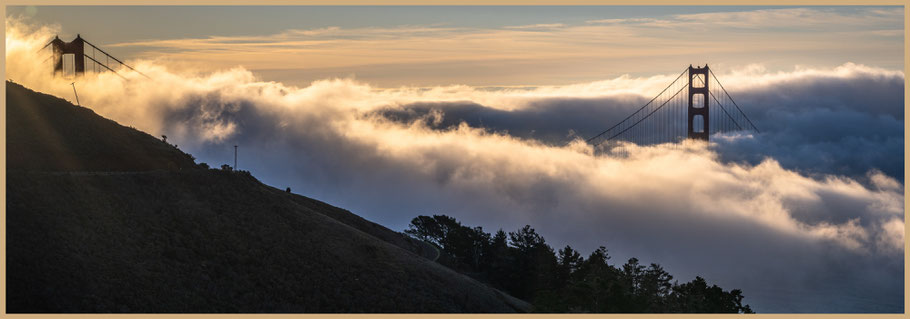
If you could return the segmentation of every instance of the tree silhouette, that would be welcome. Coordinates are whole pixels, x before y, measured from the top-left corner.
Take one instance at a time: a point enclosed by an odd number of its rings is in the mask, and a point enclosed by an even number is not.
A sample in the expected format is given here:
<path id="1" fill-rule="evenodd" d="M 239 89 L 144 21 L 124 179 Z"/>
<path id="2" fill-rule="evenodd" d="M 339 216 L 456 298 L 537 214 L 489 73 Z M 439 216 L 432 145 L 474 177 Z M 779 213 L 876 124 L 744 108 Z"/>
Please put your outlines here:
<path id="1" fill-rule="evenodd" d="M 564 248 L 559 250 L 557 258 L 558 263 L 556 275 L 557 275 L 557 287 L 562 288 L 568 284 L 571 278 L 570 276 L 580 268 L 584 262 L 584 258 L 576 251 L 568 245 Z"/>
<path id="2" fill-rule="evenodd" d="M 631 258 L 619 268 L 609 264 L 610 257 L 604 245 L 597 248 L 586 259 L 569 245 L 555 252 L 529 224 L 508 234 L 500 228 L 493 236 L 479 227 L 469 227 L 446 215 L 420 216 L 413 218 L 405 233 L 413 237 L 433 244 L 440 248 L 442 254 L 438 260 L 441 264 L 485 282 L 514 296 L 532 302 L 536 312 L 687 313 L 752 313 L 751 307 L 742 304 L 743 296 L 740 290 L 725 291 L 715 285 L 709 286 L 703 278 L 697 277 L 691 282 L 679 285 L 671 282 L 674 278 L 658 264 L 642 265 L 637 258 Z"/>

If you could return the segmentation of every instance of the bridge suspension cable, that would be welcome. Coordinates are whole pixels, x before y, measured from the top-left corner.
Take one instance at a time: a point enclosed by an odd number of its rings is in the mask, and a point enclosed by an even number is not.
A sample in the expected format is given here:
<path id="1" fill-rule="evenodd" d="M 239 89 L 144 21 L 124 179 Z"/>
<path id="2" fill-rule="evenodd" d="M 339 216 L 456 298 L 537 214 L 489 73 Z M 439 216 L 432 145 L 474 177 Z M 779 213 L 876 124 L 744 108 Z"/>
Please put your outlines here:
<path id="1" fill-rule="evenodd" d="M 127 79 L 111 65 L 111 60 L 128 69 L 146 78 L 150 78 L 149 76 L 141 72 L 93 44 L 77 35 L 76 39 L 70 42 L 65 42 L 56 37 L 49 42 L 37 51 L 40 52 L 50 46 L 52 51 L 49 57 L 44 62 L 53 58 L 53 68 L 55 74 L 61 73 L 64 74 L 69 73 L 68 65 L 72 66 L 72 71 L 74 75 L 80 75 L 85 73 L 87 63 L 91 63 L 91 68 L 87 69 L 96 72 L 107 70 L 112 72 L 122 78 Z M 86 54 L 87 49 L 85 43 L 91 48 L 91 55 Z M 101 62 L 101 56 L 96 56 L 96 52 L 103 56 L 105 62 Z"/>
<path id="2" fill-rule="evenodd" d="M 631 124 L 631 126 L 603 140 L 606 141 L 612 140 L 614 138 L 619 136 L 629 130 L 633 128 L 640 123 L 646 119 L 647 119 L 656 112 L 662 108 L 680 93 L 685 88 L 681 88 L 674 93 L 668 100 L 664 102 L 646 115 L 634 123 Z M 603 142 L 603 141 L 594 145 L 596 146 Z"/>
<path id="3" fill-rule="evenodd" d="M 145 77 L 150 79 L 150 77 L 130 66 L 113 56 L 109 54 L 105 51 L 99 48 L 93 44 L 86 40 L 84 42 L 107 57 L 117 62 L 121 65 Z M 86 58 L 89 58 L 99 64 L 103 66 L 109 70 L 114 71 L 106 65 L 101 63 L 90 57 L 86 56 Z"/>
<path id="4" fill-rule="evenodd" d="M 758 130 L 746 114 L 742 110 L 729 94 L 727 91 L 719 81 L 713 71 L 709 69 L 712 77 L 724 93 L 724 94 L 735 107 L 745 120 L 749 123 L 750 127 L 758 133 L 760 133 L 760 130 Z"/>
<path id="5" fill-rule="evenodd" d="M 709 91 L 709 94 L 721 109 L 722 112 L 739 130 L 743 130 L 742 126 L 738 122 L 726 109 L 721 101 L 719 101 L 712 91 Z M 721 129 L 716 131 L 726 131 L 724 125 L 725 123 L 721 123 Z M 704 84 L 704 82 L 699 79 L 700 83 Z"/>
<path id="6" fill-rule="evenodd" d="M 687 70 L 685 70 L 676 77 L 673 82 L 672 82 L 653 98 L 621 121 L 611 127 L 596 135 L 586 140 L 586 143 L 590 143 L 594 140 L 605 135 L 616 128 L 621 126 L 635 116 L 654 102 L 658 98 L 677 82 L 683 75 L 687 73 Z M 616 136 L 612 136 L 606 140 L 614 138 Z M 603 142 L 595 144 L 598 145 Z"/>
<path id="7" fill-rule="evenodd" d="M 712 134 L 752 130 L 758 133 L 759 131 L 752 122 L 717 79 L 716 75 L 706 66 L 702 68 L 694 68 L 690 66 L 678 76 L 656 96 L 614 125 L 584 141 L 601 150 L 608 150 L 612 153 L 627 154 L 627 144 L 634 144 L 639 146 L 678 142 L 685 138 L 694 138 L 706 140 Z M 686 73 L 690 73 L 688 81 L 679 81 Z M 715 94 L 711 88 L 719 88 L 723 93 Z M 685 89 L 689 89 L 689 94 L 680 94 Z"/>

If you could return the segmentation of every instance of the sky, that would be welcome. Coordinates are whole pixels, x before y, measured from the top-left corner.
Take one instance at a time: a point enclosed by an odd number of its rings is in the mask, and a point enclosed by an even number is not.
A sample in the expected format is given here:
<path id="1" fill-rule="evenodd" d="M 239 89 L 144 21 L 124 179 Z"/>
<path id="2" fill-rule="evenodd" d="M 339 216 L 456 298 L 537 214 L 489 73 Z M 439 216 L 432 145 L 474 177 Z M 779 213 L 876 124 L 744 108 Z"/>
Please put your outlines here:
<path id="1" fill-rule="evenodd" d="M 151 77 L 120 70 L 126 80 L 110 73 L 90 74 L 76 80 L 80 102 L 99 114 L 169 141 L 214 167 L 233 162 L 233 145 L 240 145 L 239 166 L 268 184 L 331 203 L 395 230 L 403 230 L 416 215 L 446 214 L 472 226 L 511 231 L 529 223 L 555 248 L 569 244 L 587 254 L 603 244 L 618 264 L 632 257 L 660 264 L 682 282 L 698 276 L 727 289 L 742 288 L 747 302 L 758 312 L 903 312 L 904 169 L 904 12 L 902 7 L 695 7 L 8 7 L 6 24 L 7 78 L 33 89 L 72 100 L 71 80 L 53 77 L 38 50 L 56 34 L 68 41 L 78 34 Z M 653 97 L 689 65 L 708 65 L 761 132 L 719 133 L 708 144 L 688 142 L 644 147 L 629 145 L 626 158 L 599 154 L 582 140 L 612 125 Z"/>
<path id="2" fill-rule="evenodd" d="M 192 70 L 208 71 L 241 66 L 265 80 L 303 86 L 322 78 L 353 77 L 380 87 L 452 85 L 456 84 L 494 86 L 556 85 L 599 80 L 626 74 L 642 76 L 668 72 L 686 65 L 712 63 L 718 70 L 759 63 L 772 70 L 789 70 L 796 66 L 815 67 L 841 65 L 845 61 L 894 69 L 902 68 L 903 54 L 900 44 L 903 40 L 903 12 L 900 8 L 874 7 L 778 8 L 724 7 L 258 7 L 87 7 L 9 7 L 7 16 L 27 16 L 37 22 L 60 24 L 60 37 L 69 42 L 77 34 L 124 59 L 153 59 Z"/>

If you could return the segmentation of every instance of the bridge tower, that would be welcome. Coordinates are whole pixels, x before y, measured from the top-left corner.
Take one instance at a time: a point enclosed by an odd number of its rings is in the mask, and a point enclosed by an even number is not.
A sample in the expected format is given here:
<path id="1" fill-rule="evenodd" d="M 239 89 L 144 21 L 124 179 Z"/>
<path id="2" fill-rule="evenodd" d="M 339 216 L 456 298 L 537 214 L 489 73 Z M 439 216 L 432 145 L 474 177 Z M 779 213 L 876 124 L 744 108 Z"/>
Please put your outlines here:
<path id="1" fill-rule="evenodd" d="M 703 140 L 708 142 L 709 136 L 709 105 L 708 98 L 709 92 L 708 83 L 709 69 L 707 63 L 703 68 L 690 66 L 688 69 L 689 82 L 688 87 L 688 127 L 687 134 L 688 138 Z"/>
<path id="2" fill-rule="evenodd" d="M 54 65 L 53 69 L 55 75 L 63 72 L 63 59 L 66 54 L 74 54 L 74 72 L 76 76 L 83 75 L 85 71 L 84 46 L 85 42 L 78 33 L 76 39 L 70 42 L 65 42 L 56 36 L 51 42 L 53 53 L 53 57 Z"/>

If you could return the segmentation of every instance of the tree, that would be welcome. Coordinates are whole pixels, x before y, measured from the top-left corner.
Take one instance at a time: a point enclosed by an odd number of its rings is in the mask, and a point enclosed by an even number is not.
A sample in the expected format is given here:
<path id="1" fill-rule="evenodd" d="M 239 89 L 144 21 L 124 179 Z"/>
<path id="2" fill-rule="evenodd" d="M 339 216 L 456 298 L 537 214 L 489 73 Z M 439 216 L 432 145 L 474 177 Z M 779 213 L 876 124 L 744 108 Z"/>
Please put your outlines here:
<path id="1" fill-rule="evenodd" d="M 495 249 L 499 249 L 504 251 L 504 249 L 508 247 L 507 236 L 507 234 L 501 229 L 499 229 L 496 233 L 491 239 L 491 244 L 490 246 Z"/>
<path id="2" fill-rule="evenodd" d="M 514 288 L 517 297 L 528 299 L 533 298 L 536 292 L 540 292 L 554 288 L 556 268 L 556 259 L 554 251 L 545 242 L 544 238 L 538 234 L 529 224 L 517 231 L 509 233 L 510 245 L 516 249 L 515 254 L 515 271 L 519 281 Z"/>
<path id="3" fill-rule="evenodd" d="M 575 282 L 573 276 L 578 274 L 578 271 L 584 262 L 584 258 L 576 251 L 568 245 L 564 248 L 559 250 L 556 256 L 556 261 L 555 270 L 552 276 L 553 281 L 549 289 L 542 290 L 538 289 L 534 301 L 535 311 L 542 312 L 554 312 L 563 313 L 573 311 L 573 309 L 582 309 L 576 305 L 577 295 L 573 293 L 573 285 Z"/>
<path id="4" fill-rule="evenodd" d="M 611 257 L 609 256 L 608 251 L 604 246 L 601 246 L 591 253 L 587 260 L 583 265 L 582 269 L 588 273 L 593 273 L 604 272 L 609 270 L 610 266 L 608 265 L 608 261 Z"/>
<path id="5" fill-rule="evenodd" d="M 587 312 L 620 312 L 626 295 L 619 282 L 619 270 L 607 263 L 611 259 L 605 246 L 600 246 L 590 254 L 586 261 L 580 269 L 581 275 L 579 286 L 575 292 L 578 299 L 577 304 L 579 308 Z"/>
<path id="6" fill-rule="evenodd" d="M 668 273 L 658 264 L 651 263 L 649 267 L 640 274 L 638 285 L 638 297 L 644 307 L 643 311 L 653 313 L 668 312 L 668 298 L 672 291 L 672 285 L 670 281 L 674 278 Z"/>
<path id="7" fill-rule="evenodd" d="M 488 249 L 491 237 L 490 234 L 484 232 L 482 227 L 473 227 L 469 233 L 468 239 L 471 248 L 470 253 L 470 260 L 472 268 L 476 271 L 481 271 L 483 267 L 481 263 L 483 260 L 484 254 Z"/>
<path id="8" fill-rule="evenodd" d="M 569 283 L 572 274 L 577 272 L 585 260 L 580 254 L 568 245 L 566 247 L 559 250 L 557 257 L 558 264 L 557 269 L 557 286 L 561 288 L 565 286 Z"/>
<path id="9" fill-rule="evenodd" d="M 443 235 L 442 229 L 437 221 L 433 217 L 420 215 L 411 220 L 411 224 L 408 225 L 408 229 L 404 231 L 407 234 L 424 241 L 436 244 L 438 246 L 442 246 L 442 241 Z"/>
<path id="10" fill-rule="evenodd" d="M 624 287 L 629 295 L 636 295 L 640 289 L 641 275 L 644 269 L 644 266 L 640 265 L 637 258 L 632 257 L 634 258 L 630 258 L 628 262 L 622 266 L 621 280 Z"/>
<path id="11" fill-rule="evenodd" d="M 536 231 L 527 224 L 523 228 L 515 232 L 509 232 L 509 237 L 511 245 L 523 252 L 529 252 L 543 244 L 545 241 L 543 237 L 536 233 Z"/>
<path id="12" fill-rule="evenodd" d="M 497 288 L 509 291 L 508 287 L 513 283 L 514 269 L 514 257 L 513 248 L 508 246 L 508 235 L 500 228 L 490 239 L 490 243 L 486 246 L 486 250 L 482 257 L 484 261 L 480 268 L 485 272 L 490 282 Z"/>
<path id="13" fill-rule="evenodd" d="M 414 237 L 437 245 L 447 257 L 443 262 L 452 268 L 474 272 L 479 272 L 483 268 L 482 263 L 484 254 L 490 244 L 490 234 L 484 232 L 481 227 L 470 228 L 463 225 L 454 218 L 444 215 L 433 215 L 432 217 L 426 216 L 419 216 L 413 219 L 405 233 Z"/>
<path id="14" fill-rule="evenodd" d="M 719 287 L 715 285 L 708 287 L 707 283 L 702 277 L 697 276 L 693 281 L 672 287 L 674 291 L 671 302 L 671 312 L 686 313 L 753 313 L 750 307 L 742 304 L 743 295 L 739 289 L 735 289 L 729 292 L 725 292 Z"/>

